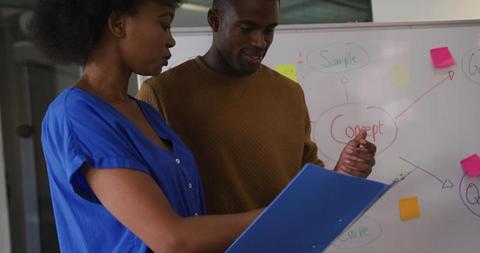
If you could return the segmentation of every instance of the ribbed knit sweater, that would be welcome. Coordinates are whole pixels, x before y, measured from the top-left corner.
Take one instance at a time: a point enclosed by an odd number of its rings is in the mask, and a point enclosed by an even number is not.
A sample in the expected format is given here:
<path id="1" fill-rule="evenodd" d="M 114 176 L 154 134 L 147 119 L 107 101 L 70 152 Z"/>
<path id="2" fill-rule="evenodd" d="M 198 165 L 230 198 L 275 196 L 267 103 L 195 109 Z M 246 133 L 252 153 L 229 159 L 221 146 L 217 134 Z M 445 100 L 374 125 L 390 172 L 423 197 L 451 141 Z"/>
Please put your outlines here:
<path id="1" fill-rule="evenodd" d="M 255 74 L 244 78 L 234 78 L 214 72 L 197 57 L 144 82 L 138 96 L 161 112 L 166 120 L 192 151 L 197 162 L 203 184 L 208 214 L 218 214 L 239 212 L 267 206 L 286 185 L 306 162 L 324 165 L 317 157 L 317 148 L 310 138 L 310 122 L 302 89 L 299 85 L 263 65 Z"/>

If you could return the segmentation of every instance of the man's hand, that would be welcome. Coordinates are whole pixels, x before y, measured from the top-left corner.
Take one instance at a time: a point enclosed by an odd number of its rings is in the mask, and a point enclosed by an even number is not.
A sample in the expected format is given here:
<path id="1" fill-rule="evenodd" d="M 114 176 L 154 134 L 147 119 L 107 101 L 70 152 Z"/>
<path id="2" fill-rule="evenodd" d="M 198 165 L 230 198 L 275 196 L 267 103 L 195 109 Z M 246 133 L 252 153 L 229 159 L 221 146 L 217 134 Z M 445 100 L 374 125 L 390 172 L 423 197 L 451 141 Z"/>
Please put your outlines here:
<path id="1" fill-rule="evenodd" d="M 342 151 L 338 162 L 334 170 L 340 173 L 349 174 L 355 176 L 362 177 L 366 178 L 371 172 L 372 168 L 375 164 L 375 158 L 376 146 L 366 140 L 367 134 L 366 130 L 362 129 L 358 135 L 353 139 L 349 141 Z"/>

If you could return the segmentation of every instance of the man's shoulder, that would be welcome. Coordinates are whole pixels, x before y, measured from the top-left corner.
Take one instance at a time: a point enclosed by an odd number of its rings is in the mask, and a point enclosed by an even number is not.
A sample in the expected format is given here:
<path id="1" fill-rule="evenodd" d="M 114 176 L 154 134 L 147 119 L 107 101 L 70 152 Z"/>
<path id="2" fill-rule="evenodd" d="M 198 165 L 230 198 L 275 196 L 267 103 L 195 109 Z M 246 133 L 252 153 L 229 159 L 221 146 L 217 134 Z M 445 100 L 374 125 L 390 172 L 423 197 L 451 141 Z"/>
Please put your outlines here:
<path id="1" fill-rule="evenodd" d="M 176 85 L 179 83 L 185 83 L 184 80 L 192 77 L 194 70 L 195 72 L 196 66 L 195 59 L 191 59 L 184 62 L 161 73 L 160 75 L 152 77 L 144 81 L 144 85 L 150 86 L 154 88 L 161 85 L 161 86 Z"/>
<path id="2" fill-rule="evenodd" d="M 262 64 L 261 68 L 260 69 L 260 73 L 259 78 L 268 78 L 268 84 L 275 86 L 275 89 L 285 89 L 289 91 L 293 91 L 302 93 L 303 92 L 301 87 L 299 83 L 295 81 L 292 80 L 267 66 Z"/>

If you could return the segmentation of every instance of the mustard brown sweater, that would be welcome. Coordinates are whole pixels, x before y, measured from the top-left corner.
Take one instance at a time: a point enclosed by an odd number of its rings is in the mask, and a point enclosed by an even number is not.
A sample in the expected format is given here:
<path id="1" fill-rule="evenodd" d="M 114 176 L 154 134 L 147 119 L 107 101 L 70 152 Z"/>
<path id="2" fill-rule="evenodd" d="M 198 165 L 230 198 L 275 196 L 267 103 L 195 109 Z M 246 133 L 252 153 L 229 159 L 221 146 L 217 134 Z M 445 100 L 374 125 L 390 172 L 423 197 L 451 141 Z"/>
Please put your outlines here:
<path id="1" fill-rule="evenodd" d="M 144 82 L 137 96 L 157 109 L 191 150 L 195 156 L 202 179 L 208 213 L 212 214 L 235 213 L 267 206 L 306 162 L 324 165 L 317 157 L 317 148 L 310 138 L 310 121 L 302 89 L 299 85 L 263 65 L 255 74 L 244 78 L 234 78 L 214 72 L 197 57 Z"/>

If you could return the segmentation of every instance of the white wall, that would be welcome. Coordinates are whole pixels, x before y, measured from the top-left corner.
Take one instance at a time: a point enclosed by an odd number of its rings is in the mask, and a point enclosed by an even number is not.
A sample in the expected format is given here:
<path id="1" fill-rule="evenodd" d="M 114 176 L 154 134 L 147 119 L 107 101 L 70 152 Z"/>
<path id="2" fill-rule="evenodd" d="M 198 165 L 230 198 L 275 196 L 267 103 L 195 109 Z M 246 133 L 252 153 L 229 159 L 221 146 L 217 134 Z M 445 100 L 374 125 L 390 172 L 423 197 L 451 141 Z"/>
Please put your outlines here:
<path id="1" fill-rule="evenodd" d="M 373 18 L 374 22 L 395 22 L 418 21 L 460 20 L 480 19 L 480 0 L 372 0 Z"/>
<path id="2" fill-rule="evenodd" d="M 3 146 L 2 132 L 1 125 L 1 107 L 0 110 L 0 253 L 11 253 L 10 244 L 10 238 L 9 223 L 7 203 L 6 192 L 5 169 Z"/>

